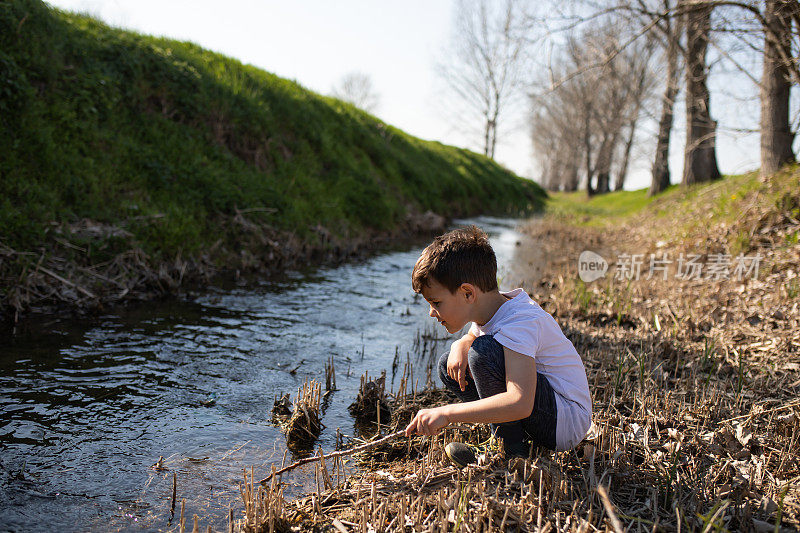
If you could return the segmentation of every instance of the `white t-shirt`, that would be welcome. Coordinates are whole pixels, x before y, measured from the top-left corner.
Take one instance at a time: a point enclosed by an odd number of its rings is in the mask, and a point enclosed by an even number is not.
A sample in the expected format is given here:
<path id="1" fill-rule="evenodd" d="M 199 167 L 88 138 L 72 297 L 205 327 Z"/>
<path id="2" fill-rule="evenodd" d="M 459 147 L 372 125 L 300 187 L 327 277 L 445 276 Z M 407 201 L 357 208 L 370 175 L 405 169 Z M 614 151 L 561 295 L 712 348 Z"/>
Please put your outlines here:
<path id="1" fill-rule="evenodd" d="M 537 372 L 546 376 L 554 391 L 557 408 L 556 446 L 558 450 L 568 450 L 578 444 L 588 432 L 591 422 L 591 400 L 586 372 L 580 357 L 573 345 L 565 336 L 553 317 L 532 300 L 522 288 L 500 293 L 509 298 L 483 327 L 473 323 L 469 332 L 476 336 L 489 334 L 502 345 L 514 351 L 535 358 Z"/>

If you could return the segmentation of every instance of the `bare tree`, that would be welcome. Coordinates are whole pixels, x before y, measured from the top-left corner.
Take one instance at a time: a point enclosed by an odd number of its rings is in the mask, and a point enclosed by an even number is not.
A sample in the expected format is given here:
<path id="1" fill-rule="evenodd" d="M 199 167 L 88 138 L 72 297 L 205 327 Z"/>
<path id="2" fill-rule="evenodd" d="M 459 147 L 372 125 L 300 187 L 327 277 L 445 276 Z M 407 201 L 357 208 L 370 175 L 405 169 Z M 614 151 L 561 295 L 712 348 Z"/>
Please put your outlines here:
<path id="1" fill-rule="evenodd" d="M 680 85 L 680 60 L 685 52 L 679 43 L 682 30 L 682 18 L 677 16 L 676 0 L 617 0 L 613 3 L 606 0 L 576 0 L 573 4 L 573 13 L 569 18 L 572 26 L 590 25 L 592 20 L 614 18 L 620 19 L 617 23 L 620 30 L 619 49 L 609 51 L 610 57 L 622 52 L 624 48 L 635 45 L 638 40 L 645 39 L 661 45 L 664 60 L 666 64 L 665 87 L 661 102 L 661 108 L 652 173 L 650 195 L 655 194 L 665 189 L 670 184 L 669 157 L 669 150 L 674 114 L 673 110 Z M 636 131 L 635 127 L 626 126 L 625 139 L 621 156 L 622 160 L 614 187 L 616 191 L 624 186 Z M 638 121 L 640 114 L 636 114 L 634 119 Z M 646 114 L 651 115 L 648 109 L 644 109 Z M 627 38 L 621 38 L 624 32 Z"/>
<path id="2" fill-rule="evenodd" d="M 540 183 L 548 190 L 574 191 L 578 189 L 582 162 L 582 124 L 586 126 L 586 106 L 575 103 L 586 101 L 575 98 L 580 89 L 572 82 L 542 96 L 532 96 L 531 135 L 534 151 L 538 156 L 541 169 Z"/>
<path id="3" fill-rule="evenodd" d="M 748 53 L 760 53 L 762 61 L 762 73 L 760 81 L 738 62 L 732 61 L 736 68 L 748 75 L 758 86 L 761 111 L 759 128 L 761 135 L 761 175 L 768 175 L 778 170 L 785 164 L 795 160 L 792 145 L 794 137 L 789 116 L 791 87 L 800 84 L 800 64 L 793 50 L 798 48 L 798 25 L 800 21 L 800 2 L 794 0 L 706 0 L 710 4 L 730 15 L 718 31 L 740 41 Z M 759 43 L 753 43 L 751 36 L 761 33 L 764 48 L 759 48 Z M 740 16 L 731 16 L 735 10 Z M 728 53 L 726 59 L 733 60 Z"/>
<path id="4" fill-rule="evenodd" d="M 458 0 L 456 8 L 455 31 L 447 61 L 438 66 L 437 72 L 458 99 L 469 115 L 480 117 L 482 124 L 483 150 L 486 156 L 493 158 L 498 140 L 499 125 L 510 105 L 520 94 L 524 87 L 525 65 L 525 47 L 528 42 L 525 37 L 525 19 L 521 3 L 517 0 L 507 0 L 502 4 L 488 0 Z"/>
<path id="5" fill-rule="evenodd" d="M 618 169 L 614 186 L 617 190 L 623 186 L 629 165 L 637 127 L 642 110 L 653 83 L 653 74 L 650 64 L 653 47 L 652 41 L 643 40 L 623 49 L 620 45 L 622 34 L 618 20 L 608 20 L 587 28 L 579 34 L 569 36 L 551 75 L 559 74 L 561 81 L 533 98 L 532 139 L 536 152 L 542 160 L 542 183 L 550 189 L 574 190 L 578 185 L 581 166 L 584 172 L 584 182 L 588 195 L 609 192 L 611 188 L 612 170 Z M 615 165 L 615 160 L 621 157 L 621 164 Z"/>
<path id="6" fill-rule="evenodd" d="M 352 104 L 368 112 L 373 113 L 377 110 L 380 98 L 374 88 L 370 76 L 362 72 L 354 71 L 344 75 L 341 79 L 338 84 L 334 86 L 331 92 L 332 96 Z"/>
<path id="7" fill-rule="evenodd" d="M 615 179 L 614 189 L 619 190 L 623 187 L 629 164 L 638 121 L 644 104 L 651 90 L 653 82 L 653 74 L 650 64 L 654 49 L 652 39 L 640 39 L 621 50 L 620 41 L 624 38 L 619 25 L 621 20 L 612 20 L 602 31 L 596 31 L 589 41 L 600 41 L 599 53 L 601 57 L 612 57 L 602 68 L 600 81 L 596 86 L 600 101 L 596 111 L 598 133 L 600 140 L 597 157 L 596 168 L 597 185 L 595 193 L 605 193 L 611 190 L 612 167 L 614 169 L 614 158 L 619 155 L 623 158 Z"/>
<path id="8" fill-rule="evenodd" d="M 629 39 L 622 39 L 596 56 L 594 63 L 574 61 L 555 86 L 567 85 L 573 78 L 583 78 L 588 70 L 602 68 L 605 77 L 614 72 L 613 59 L 640 38 L 656 35 L 663 46 L 667 69 L 660 115 L 650 194 L 660 193 L 669 183 L 669 149 L 675 102 L 679 89 L 681 58 L 686 64 L 684 76 L 686 87 L 686 144 L 684 152 L 684 184 L 720 178 L 716 155 L 717 123 L 711 117 L 708 83 L 709 65 L 706 57 L 709 46 L 714 46 L 717 60 L 732 65 L 759 86 L 761 110 L 760 126 L 762 174 L 772 174 L 784 164 L 795 160 L 792 145 L 795 134 L 789 114 L 791 88 L 800 84 L 800 62 L 796 53 L 800 45 L 800 0 L 618 0 L 614 3 L 592 0 L 577 0 L 565 8 L 567 15 L 560 18 L 563 27 L 571 31 L 619 16 L 628 21 Z M 605 191 L 609 186 L 609 168 L 615 168 L 615 159 L 621 159 L 614 189 L 623 187 L 637 124 L 623 121 L 618 128 L 619 90 L 607 92 L 601 83 L 593 84 L 594 93 L 579 99 L 584 107 L 581 156 L 585 162 L 586 187 L 590 194 Z M 760 81 L 751 64 L 760 57 L 763 62 Z M 583 31 L 582 40 L 591 40 L 590 32 Z M 682 46 L 681 37 L 685 32 L 686 43 Z M 562 168 L 552 163 L 545 168 Z M 760 34 L 762 41 L 754 40 Z"/>
<path id="9" fill-rule="evenodd" d="M 650 65 L 656 42 L 652 39 L 647 39 L 642 47 L 635 47 L 633 53 L 625 55 L 627 72 L 625 77 L 630 85 L 630 89 L 626 106 L 627 112 L 624 118 L 626 131 L 625 136 L 625 141 L 622 147 L 622 162 L 617 173 L 614 190 L 618 191 L 623 189 L 626 180 L 631 158 L 631 154 L 636 136 L 637 129 L 643 110 L 650 98 L 655 82 L 655 74 Z"/>
<path id="10" fill-rule="evenodd" d="M 800 63 L 792 49 L 797 49 L 799 44 L 800 4 L 797 0 L 677 0 L 661 0 L 661 7 L 655 5 L 656 0 L 620 0 L 615 9 L 646 19 L 650 18 L 656 21 L 654 28 L 662 34 L 667 43 L 668 69 L 671 73 L 676 49 L 685 57 L 694 52 L 693 59 L 698 60 L 697 47 L 693 50 L 683 49 L 677 39 L 670 40 L 670 35 L 680 36 L 680 22 L 685 19 L 700 22 L 713 10 L 722 14 L 710 33 L 717 33 L 713 42 L 706 38 L 694 39 L 695 44 L 705 41 L 714 45 L 721 57 L 747 76 L 759 87 L 761 110 L 760 128 L 761 138 L 761 171 L 764 176 L 776 172 L 783 164 L 796 160 L 791 146 L 794 138 L 789 115 L 791 87 L 800 84 Z M 668 114 L 663 113 L 650 194 L 657 192 L 668 184 L 666 159 L 669 147 L 660 140 L 669 138 L 664 135 Z M 695 141 L 687 143 L 686 158 L 696 164 L 703 160 L 711 176 L 715 174 L 709 159 L 709 144 Z M 717 134 L 709 128 L 715 123 L 708 117 L 695 115 L 695 125 L 708 130 L 699 137 L 710 140 Z M 763 59 L 761 80 L 745 65 L 758 54 Z M 749 60 L 742 63 L 733 58 L 737 40 Z M 677 95 L 677 87 L 670 92 L 669 85 L 665 95 L 663 109 L 667 110 L 674 98 L 669 98 L 671 92 Z M 763 48 L 751 38 L 760 32 L 763 39 Z M 707 113 L 708 109 L 702 105 L 703 98 L 694 97 L 695 103 L 700 102 L 701 113 Z M 687 29 L 687 39 L 692 35 L 697 36 L 697 27 Z M 594 5 L 595 11 L 601 11 L 607 8 Z M 702 82 L 693 84 L 702 91 Z M 691 79 L 701 82 L 694 72 Z M 687 86 L 691 80 L 687 71 Z M 671 26 L 678 31 L 669 31 Z"/>
<path id="11" fill-rule="evenodd" d="M 790 128 L 789 105 L 791 82 L 790 66 L 792 61 L 791 40 L 791 30 L 792 18 L 800 16 L 797 0 L 765 0 L 763 24 L 765 28 L 762 78 L 760 86 L 761 118 L 761 175 L 768 175 L 777 171 L 785 164 L 795 159 L 792 147 L 794 135 Z"/>
<path id="12" fill-rule="evenodd" d="M 710 116 L 710 95 L 707 85 L 708 70 L 706 60 L 706 54 L 710 36 L 710 22 L 713 6 L 708 3 L 680 0 L 679 7 L 685 9 L 686 25 L 686 143 L 684 161 L 683 185 L 715 180 L 721 177 L 716 158 L 716 133 L 717 123 Z"/>
<path id="13" fill-rule="evenodd" d="M 596 187 L 586 189 L 590 193 L 602 194 L 610 191 L 610 178 L 613 158 L 624 120 L 623 115 L 623 109 L 627 100 L 626 84 L 621 81 L 623 78 L 618 61 L 609 61 L 602 70 L 601 82 L 594 86 L 598 96 L 598 105 L 595 109 L 596 131 L 599 142 L 595 166 L 593 173 L 596 177 Z M 615 38 L 610 33 L 602 36 L 601 40 L 593 52 L 598 57 L 605 57 L 618 46 Z M 595 39 L 589 39 L 590 43 Z"/>
<path id="14" fill-rule="evenodd" d="M 663 37 L 665 59 L 667 63 L 665 85 L 658 128 L 657 141 L 653 166 L 651 183 L 648 193 L 651 197 L 665 190 L 670 184 L 669 153 L 672 127 L 674 116 L 674 107 L 680 84 L 680 61 L 681 53 L 680 38 L 683 28 L 683 17 L 678 17 L 676 21 L 669 14 L 675 7 L 674 0 L 663 0 L 664 17 L 659 17 L 659 23 L 656 27 Z"/>
<path id="15" fill-rule="evenodd" d="M 618 171 L 613 189 L 615 191 L 623 190 L 627 176 L 628 171 L 630 164 L 631 154 L 636 136 L 636 128 L 639 117 L 638 113 L 627 127 L 626 125 L 625 139 L 626 139 L 622 149 L 622 161 Z"/>

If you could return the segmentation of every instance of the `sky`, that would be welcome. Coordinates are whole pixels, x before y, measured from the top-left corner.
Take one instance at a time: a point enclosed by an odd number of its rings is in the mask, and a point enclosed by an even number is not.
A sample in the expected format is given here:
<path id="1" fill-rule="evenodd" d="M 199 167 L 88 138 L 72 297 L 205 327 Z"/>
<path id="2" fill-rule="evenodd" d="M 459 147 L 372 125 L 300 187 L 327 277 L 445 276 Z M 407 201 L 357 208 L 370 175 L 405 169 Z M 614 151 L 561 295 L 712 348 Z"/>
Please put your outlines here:
<path id="1" fill-rule="evenodd" d="M 455 12 L 455 0 L 336 0 L 229 0 L 225 2 L 200 0 L 50 0 L 49 4 L 63 9 L 87 13 L 115 26 L 153 35 L 190 41 L 297 82 L 307 88 L 322 94 L 330 94 L 333 88 L 348 72 L 359 71 L 369 75 L 380 100 L 375 114 L 381 119 L 415 136 L 482 151 L 482 147 L 453 126 L 443 103 L 448 97 L 444 84 L 434 71 L 436 62 L 445 59 Z M 758 117 L 758 104 L 752 84 L 738 76 L 722 72 L 711 79 L 711 91 L 721 93 L 711 104 L 712 114 L 720 123 L 718 135 L 718 160 L 722 173 L 738 173 L 758 167 L 759 144 L 757 135 L 740 131 L 754 128 Z M 537 170 L 527 131 L 523 126 L 501 136 L 494 159 L 520 175 L 535 178 Z M 633 165 L 625 189 L 648 187 L 651 144 L 643 144 L 642 157 Z M 681 176 L 683 142 L 681 110 L 677 110 L 676 129 L 670 158 L 673 182 Z M 655 135 L 654 125 L 645 125 L 641 133 L 643 141 Z"/>

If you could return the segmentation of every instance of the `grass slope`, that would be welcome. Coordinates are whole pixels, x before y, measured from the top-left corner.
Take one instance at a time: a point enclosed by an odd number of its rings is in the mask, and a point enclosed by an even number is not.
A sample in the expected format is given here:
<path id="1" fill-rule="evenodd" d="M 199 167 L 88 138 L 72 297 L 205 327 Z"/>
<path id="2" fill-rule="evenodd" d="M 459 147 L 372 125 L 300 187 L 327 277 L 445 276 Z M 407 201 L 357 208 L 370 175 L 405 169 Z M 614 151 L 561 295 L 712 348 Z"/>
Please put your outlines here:
<path id="1" fill-rule="evenodd" d="M 638 211 L 650 204 L 653 199 L 647 196 L 647 188 L 631 191 L 617 191 L 588 197 L 585 191 L 551 193 L 546 205 L 546 211 L 548 215 L 572 219 L 574 223 L 595 225 L 611 218 L 621 217 Z M 671 186 L 665 194 L 674 190 L 677 186 Z"/>
<path id="2" fill-rule="evenodd" d="M 736 175 L 725 176 L 722 180 L 689 186 L 673 185 L 659 195 L 649 197 L 647 188 L 631 191 L 619 191 L 588 198 L 585 192 L 551 193 L 546 203 L 546 215 L 572 224 L 598 227 L 625 222 L 638 215 L 651 217 L 655 220 L 669 220 L 674 229 L 676 221 L 681 220 L 681 229 L 685 232 L 699 227 L 704 228 L 713 223 L 724 222 L 733 223 L 743 209 L 751 204 L 755 195 L 759 195 L 758 202 L 763 208 L 780 206 L 788 192 L 797 186 L 800 179 L 800 170 L 794 166 L 790 166 L 770 178 L 769 187 L 765 186 L 757 171 Z M 674 218 L 679 213 L 684 216 Z"/>
<path id="3" fill-rule="evenodd" d="M 506 213 L 538 208 L 546 195 L 538 186 L 509 172 L 487 158 L 465 150 L 415 138 L 350 105 L 309 91 L 292 82 L 191 44 L 114 29 L 87 16 L 61 12 L 35 0 L 0 1 L 0 239 L 13 249 L 32 250 L 44 243 L 46 230 L 86 219 L 123 228 L 131 235 L 124 237 L 109 235 L 101 247 L 75 234 L 69 243 L 87 250 L 93 261 L 107 259 L 134 245 L 159 260 L 199 253 L 220 240 L 231 240 L 229 221 L 243 211 L 254 222 L 291 233 L 314 244 L 319 226 L 344 239 L 399 227 L 409 212 L 434 211 L 451 217 L 485 212 Z"/>

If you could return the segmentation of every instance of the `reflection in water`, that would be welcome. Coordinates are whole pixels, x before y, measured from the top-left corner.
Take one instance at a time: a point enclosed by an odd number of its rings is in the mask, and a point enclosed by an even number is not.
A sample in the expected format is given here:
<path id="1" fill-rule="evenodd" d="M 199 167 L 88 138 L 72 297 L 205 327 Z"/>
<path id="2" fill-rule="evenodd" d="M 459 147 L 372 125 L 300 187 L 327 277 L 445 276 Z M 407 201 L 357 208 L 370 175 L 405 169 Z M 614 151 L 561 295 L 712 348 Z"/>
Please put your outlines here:
<path id="1" fill-rule="evenodd" d="M 186 516 L 200 515 L 203 525 L 226 528 L 229 505 L 240 517 L 238 487 L 243 468 L 254 467 L 258 476 L 284 457 L 285 437 L 268 422 L 273 399 L 282 392 L 294 394 L 305 380 L 324 377 L 324 361 L 334 356 L 338 389 L 328 401 L 322 421 L 325 426 L 317 446 L 333 449 L 336 429 L 352 435 L 355 427 L 346 407 L 356 395 L 360 377 L 367 369 L 374 376 L 386 369 L 388 381 L 394 359 L 415 358 L 421 335 L 445 339 L 446 334 L 429 321 L 426 302 L 410 290 L 410 273 L 420 248 L 377 256 L 368 260 L 246 288 L 211 289 L 186 301 L 151 302 L 129 312 L 76 322 L 53 321 L 0 341 L 0 460 L 2 465 L 0 493 L 0 529 L 50 530 L 169 529 L 173 474 L 177 475 L 177 500 L 186 499 Z M 514 221 L 482 218 L 470 220 L 490 232 L 499 260 L 501 288 L 512 288 L 510 261 L 520 237 L 513 229 Z M 289 494 L 310 488 L 314 477 L 298 468 Z M 442 352 L 447 340 L 426 342 L 425 351 Z M 426 381 L 425 365 L 415 365 L 418 388 Z M 163 455 L 163 469 L 152 468 Z"/>

